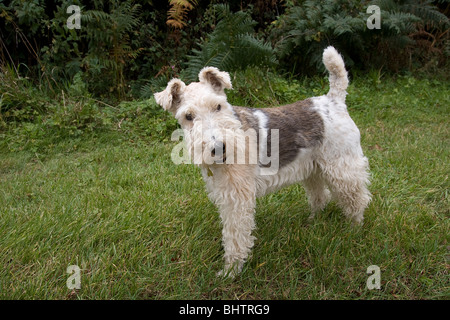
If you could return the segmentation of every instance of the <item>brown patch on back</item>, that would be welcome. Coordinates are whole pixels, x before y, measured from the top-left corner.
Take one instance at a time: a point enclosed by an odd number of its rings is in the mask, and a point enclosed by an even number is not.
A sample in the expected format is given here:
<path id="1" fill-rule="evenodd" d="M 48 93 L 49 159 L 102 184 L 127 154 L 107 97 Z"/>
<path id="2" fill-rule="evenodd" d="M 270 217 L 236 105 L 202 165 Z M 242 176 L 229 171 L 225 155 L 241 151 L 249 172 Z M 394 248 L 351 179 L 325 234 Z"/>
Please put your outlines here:
<path id="1" fill-rule="evenodd" d="M 270 146 L 271 140 L 270 129 L 279 129 L 279 149 L 280 155 L 279 162 L 281 167 L 290 163 L 296 158 L 301 149 L 314 147 L 318 145 L 322 142 L 324 133 L 324 126 L 323 119 L 316 111 L 312 109 L 313 103 L 309 98 L 295 103 L 273 108 L 260 109 L 268 118 L 267 126 L 269 130 L 268 141 L 268 154 L 270 151 Z"/>
<path id="2" fill-rule="evenodd" d="M 297 156 L 301 149 L 314 147 L 318 145 L 322 142 L 324 133 L 324 124 L 321 117 L 313 108 L 313 103 L 309 98 L 295 103 L 273 108 L 257 108 L 257 109 L 233 106 L 237 118 L 240 120 L 243 130 L 253 129 L 256 131 L 258 140 L 258 153 L 259 151 L 259 123 L 258 119 L 253 113 L 258 110 L 264 113 L 267 117 L 267 129 L 269 129 L 267 140 L 267 156 L 270 157 L 271 143 L 271 129 L 279 129 L 279 154 L 280 152 L 279 162 L 280 168 L 292 162 Z"/>

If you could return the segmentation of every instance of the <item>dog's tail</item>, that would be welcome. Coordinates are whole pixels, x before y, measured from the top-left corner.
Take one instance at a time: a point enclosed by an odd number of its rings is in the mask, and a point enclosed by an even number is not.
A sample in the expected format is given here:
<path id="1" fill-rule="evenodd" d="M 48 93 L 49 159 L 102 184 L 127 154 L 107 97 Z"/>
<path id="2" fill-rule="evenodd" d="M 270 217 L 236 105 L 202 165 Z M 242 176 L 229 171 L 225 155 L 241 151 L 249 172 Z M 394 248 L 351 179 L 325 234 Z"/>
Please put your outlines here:
<path id="1" fill-rule="evenodd" d="M 341 55 L 337 51 L 334 47 L 330 46 L 324 50 L 323 55 L 323 62 L 325 66 L 329 73 L 330 91 L 329 89 L 328 96 L 345 103 L 345 98 L 347 93 L 346 90 L 348 86 L 348 80 L 347 73 L 343 59 Z"/>

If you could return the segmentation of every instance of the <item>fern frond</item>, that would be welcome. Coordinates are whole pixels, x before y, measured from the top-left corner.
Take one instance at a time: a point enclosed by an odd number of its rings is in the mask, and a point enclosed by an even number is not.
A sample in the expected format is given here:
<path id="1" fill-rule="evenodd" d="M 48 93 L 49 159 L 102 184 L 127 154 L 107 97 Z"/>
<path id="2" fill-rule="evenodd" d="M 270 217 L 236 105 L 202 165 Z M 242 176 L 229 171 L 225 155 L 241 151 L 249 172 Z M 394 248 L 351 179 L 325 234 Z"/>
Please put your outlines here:
<path id="1" fill-rule="evenodd" d="M 206 66 L 214 66 L 222 70 L 231 71 L 244 68 L 251 65 L 272 65 L 276 63 L 276 57 L 273 49 L 270 43 L 266 43 L 257 38 L 253 35 L 256 22 L 252 19 L 248 13 L 241 11 L 234 13 L 230 12 L 229 6 L 225 4 L 215 6 L 217 14 L 220 19 L 213 32 L 209 34 L 204 42 L 198 46 L 201 48 L 192 50 L 192 55 L 188 56 L 187 68 L 185 72 L 188 81 L 196 81 L 199 70 Z"/>
<path id="2" fill-rule="evenodd" d="M 197 0 L 169 0 L 170 8 L 168 11 L 168 18 L 166 24 L 176 29 L 181 29 L 186 26 L 186 19 L 188 12 L 194 8 L 197 4 Z"/>
<path id="3" fill-rule="evenodd" d="M 449 18 L 444 14 L 438 11 L 437 7 L 433 5 L 431 0 L 428 0 L 423 3 L 419 4 L 415 1 L 411 1 L 403 5 L 403 9 L 408 12 L 422 19 L 423 23 L 432 25 L 436 27 L 443 26 L 449 26 Z"/>
<path id="4" fill-rule="evenodd" d="M 414 23 L 419 22 L 420 18 L 410 13 L 398 12 L 390 12 L 382 15 L 382 28 L 388 28 L 392 32 L 394 32 L 399 35 L 412 32 L 416 29 Z"/>

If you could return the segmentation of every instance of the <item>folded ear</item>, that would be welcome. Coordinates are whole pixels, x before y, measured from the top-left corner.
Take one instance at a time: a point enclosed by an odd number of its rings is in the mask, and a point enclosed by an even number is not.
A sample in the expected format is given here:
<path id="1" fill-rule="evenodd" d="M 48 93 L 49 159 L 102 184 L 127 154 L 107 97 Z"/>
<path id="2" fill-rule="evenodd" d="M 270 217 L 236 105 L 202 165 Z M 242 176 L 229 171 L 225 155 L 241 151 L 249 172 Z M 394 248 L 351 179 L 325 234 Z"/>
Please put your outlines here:
<path id="1" fill-rule="evenodd" d="M 153 94 L 157 103 L 163 107 L 163 109 L 172 112 L 174 115 L 181 102 L 184 91 L 186 86 L 184 82 L 178 79 L 174 78 L 174 79 L 170 80 L 165 90 L 161 92 Z"/>
<path id="2" fill-rule="evenodd" d="M 201 83 L 206 83 L 210 84 L 215 91 L 219 92 L 223 92 L 225 88 L 232 89 L 232 86 L 229 74 L 227 72 L 223 72 L 218 69 L 214 67 L 205 67 L 200 71 L 199 75 L 199 79 Z"/>

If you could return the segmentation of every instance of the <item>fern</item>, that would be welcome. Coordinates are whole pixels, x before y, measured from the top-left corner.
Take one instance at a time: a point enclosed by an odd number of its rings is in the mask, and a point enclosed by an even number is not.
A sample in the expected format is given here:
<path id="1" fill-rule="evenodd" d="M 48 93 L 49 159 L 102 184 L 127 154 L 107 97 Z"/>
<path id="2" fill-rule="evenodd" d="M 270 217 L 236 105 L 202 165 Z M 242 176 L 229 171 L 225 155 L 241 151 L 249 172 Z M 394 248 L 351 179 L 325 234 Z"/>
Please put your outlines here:
<path id="1" fill-rule="evenodd" d="M 186 21 L 187 13 L 194 8 L 195 5 L 197 5 L 197 0 L 168 0 L 171 7 L 168 12 L 168 18 L 166 24 L 176 29 L 181 29 L 186 26 Z"/>
<path id="2" fill-rule="evenodd" d="M 423 1 L 411 0 L 398 1 L 388 0 L 375 0 L 371 2 L 377 5 L 385 11 L 392 13 L 408 13 L 417 18 L 419 20 L 415 21 L 425 24 L 430 24 L 436 27 L 448 27 L 449 21 L 448 17 L 444 14 L 438 11 L 438 8 L 433 4 L 434 0 L 427 0 Z M 449 2 L 447 0 L 442 2 Z"/>
<path id="3" fill-rule="evenodd" d="M 405 60 L 406 52 L 415 42 L 412 35 L 419 30 L 421 25 L 430 25 L 434 28 L 448 28 L 448 18 L 437 10 L 430 0 L 421 1 L 413 0 L 405 0 L 401 1 L 387 0 L 360 1 L 352 0 L 321 0 L 317 1 L 305 0 L 298 6 L 292 6 L 287 9 L 286 13 L 279 18 L 272 29 L 271 36 L 275 43 L 275 50 L 280 61 L 290 66 L 297 65 L 296 71 L 304 73 L 312 73 L 323 69 L 321 58 L 323 50 L 328 45 L 335 45 L 343 55 L 347 65 L 350 69 L 352 65 L 358 63 L 360 67 L 372 67 L 377 64 L 392 67 L 396 70 Z M 366 22 L 369 15 L 366 11 L 367 7 L 372 4 L 381 7 L 381 30 L 367 30 Z"/>
<path id="4" fill-rule="evenodd" d="M 254 27 L 257 23 L 251 19 L 250 15 L 242 11 L 231 13 L 228 5 L 222 4 L 215 6 L 219 20 L 213 32 L 209 34 L 203 42 L 199 44 L 199 49 L 192 49 L 192 55 L 188 56 L 187 68 L 185 74 L 188 81 L 195 81 L 200 70 L 206 66 L 215 66 L 222 70 L 232 71 L 245 68 L 251 65 L 272 65 L 277 62 L 271 44 L 263 41 L 254 36 Z"/>
<path id="5" fill-rule="evenodd" d="M 388 32 L 393 32 L 399 35 L 406 34 L 413 32 L 416 28 L 414 24 L 415 22 L 419 22 L 420 20 L 419 18 L 409 13 L 399 12 L 390 12 L 382 15 L 382 27 L 387 28 Z"/>
<path id="6" fill-rule="evenodd" d="M 362 50 L 361 44 L 363 43 L 362 34 L 365 26 L 360 16 L 359 16 L 362 11 L 363 5 L 356 1 L 348 0 L 328 1 L 330 0 L 312 1 L 308 0 L 303 2 L 303 6 L 293 7 L 289 8 L 286 14 L 278 21 L 276 26 L 272 31 L 272 38 L 279 39 L 275 48 L 278 57 L 282 60 L 290 59 L 292 64 L 292 59 L 297 66 L 298 71 L 305 73 L 309 71 L 323 70 L 322 55 L 323 49 L 328 45 L 332 44 L 338 48 L 344 55 L 348 66 L 354 65 L 346 51 L 358 52 Z M 344 12 L 342 7 L 346 7 Z"/>

